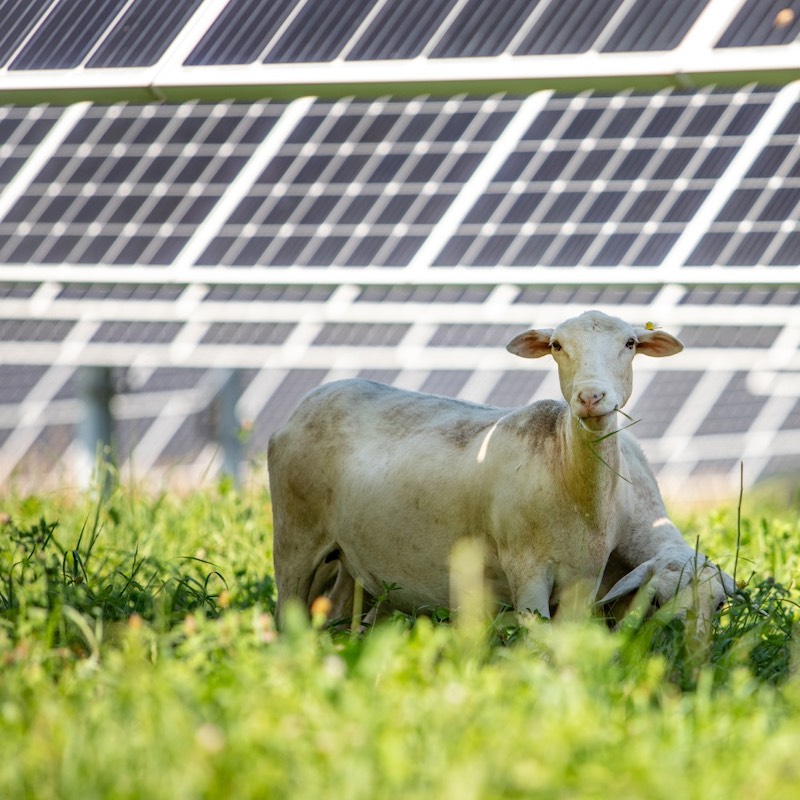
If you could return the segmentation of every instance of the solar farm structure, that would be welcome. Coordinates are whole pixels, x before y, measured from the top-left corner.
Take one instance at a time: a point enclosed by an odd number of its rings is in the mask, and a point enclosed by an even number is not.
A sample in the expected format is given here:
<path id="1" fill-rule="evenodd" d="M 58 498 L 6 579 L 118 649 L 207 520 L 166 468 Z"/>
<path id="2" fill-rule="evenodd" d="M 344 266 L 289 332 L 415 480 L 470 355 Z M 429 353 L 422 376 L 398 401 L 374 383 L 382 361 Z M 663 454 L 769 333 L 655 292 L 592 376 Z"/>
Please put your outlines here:
<path id="1" fill-rule="evenodd" d="M 635 430 L 667 491 L 687 493 L 737 487 L 741 461 L 747 484 L 800 471 L 800 9 L 788 0 L 346 0 L 0 0 L 0 225 L 0 481 L 85 482 L 97 441 L 110 441 L 123 468 L 149 479 L 193 482 L 263 460 L 267 439 L 306 391 L 328 380 L 357 374 L 405 387 L 507 406 L 560 395 L 553 363 L 517 359 L 504 351 L 505 342 L 526 327 L 549 325 L 591 308 L 670 329 L 688 348 L 671 360 L 640 359 L 629 414 L 639 421 Z"/>

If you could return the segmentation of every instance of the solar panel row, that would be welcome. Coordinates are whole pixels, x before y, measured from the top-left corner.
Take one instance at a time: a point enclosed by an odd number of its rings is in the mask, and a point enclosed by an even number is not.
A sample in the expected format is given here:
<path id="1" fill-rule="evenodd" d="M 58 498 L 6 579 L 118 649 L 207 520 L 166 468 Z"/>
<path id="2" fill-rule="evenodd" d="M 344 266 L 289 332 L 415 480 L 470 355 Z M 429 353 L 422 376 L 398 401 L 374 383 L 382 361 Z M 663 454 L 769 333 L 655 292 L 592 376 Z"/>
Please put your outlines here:
<path id="1" fill-rule="evenodd" d="M 775 399 L 757 390 L 746 371 L 729 368 L 710 373 L 698 368 L 650 372 L 642 364 L 629 412 L 638 420 L 637 433 L 662 476 L 679 474 L 685 479 L 701 473 L 732 476 L 744 451 L 756 445 L 767 451 L 765 459 L 747 459 L 748 483 L 800 465 L 800 400 L 780 397 L 781 413 L 777 417 Z M 218 369 L 140 367 L 116 372 L 117 445 L 122 461 L 131 456 L 141 470 L 157 466 L 173 469 L 182 460 L 200 470 L 209 468 L 216 445 L 214 406 L 219 385 Z M 302 393 L 329 379 L 354 374 L 422 389 L 502 405 L 515 405 L 557 393 L 551 374 L 533 365 L 527 371 L 477 371 L 467 365 L 431 370 L 418 363 L 416 370 L 362 366 L 350 370 L 306 367 L 286 370 L 247 368 L 238 374 L 243 400 L 241 408 L 250 437 L 247 450 L 250 458 L 262 458 L 268 435 L 286 417 Z M 73 428 L 82 420 L 80 370 L 25 364 L 0 365 L 0 403 L 5 427 L 0 427 L 0 450 L 4 473 L 10 461 L 21 473 L 35 464 L 42 482 L 69 463 Z M 53 396 L 35 421 L 23 416 L 35 396 L 40 397 L 46 383 Z M 682 432 L 682 423 L 694 412 L 695 424 Z M 764 428 L 765 418 L 774 423 L 774 428 Z M 477 330 L 470 337 L 480 342 Z"/>
<path id="2" fill-rule="evenodd" d="M 109 302 L 104 306 L 55 304 L 43 318 L 5 316 L 0 322 L 0 340 L 6 344 L 5 361 L 34 358 L 34 351 L 13 350 L 11 343 L 47 343 L 59 345 L 72 337 L 74 355 L 82 361 L 81 348 L 86 346 L 103 362 L 121 363 L 112 346 L 119 344 L 143 345 L 138 355 L 151 361 L 170 357 L 163 345 L 171 345 L 185 338 L 187 328 L 196 331 L 196 340 L 191 343 L 184 360 L 212 366 L 218 354 L 205 345 L 283 345 L 303 324 L 297 320 L 285 321 L 287 315 L 269 307 L 247 307 L 245 321 L 238 321 L 242 311 L 240 307 L 207 307 L 188 318 L 176 307 L 158 306 L 145 310 L 138 306 L 127 310 L 115 302 Z M 331 316 L 326 312 L 315 316 L 315 331 L 308 344 L 314 347 L 400 347 L 415 324 L 416 309 L 402 313 L 385 306 L 358 314 L 351 312 L 335 315 L 336 321 L 323 321 Z M 442 319 L 467 318 L 476 311 L 435 315 L 426 320 L 424 346 L 434 348 L 500 348 L 537 313 L 526 307 L 522 313 L 509 314 L 514 320 L 507 323 L 447 322 Z M 692 349 L 730 349 L 767 350 L 775 345 L 783 329 L 783 324 L 770 324 L 754 307 L 749 323 L 703 325 L 683 324 L 680 332 L 685 344 Z M 263 357 L 257 352 L 245 355 L 231 350 L 230 366 L 246 366 Z M 43 363 L 49 363 L 59 348 L 50 348 L 36 351 Z M 609 307 L 603 302 L 583 303 L 570 299 L 564 302 L 573 305 Z M 378 321 L 388 316 L 403 320 L 395 322 Z M 308 314 L 310 301 L 302 301 Z M 506 367 L 524 369 L 520 363 Z M 687 316 L 672 313 L 671 317 L 682 318 Z M 99 349 L 90 345 L 109 345 Z M 255 321 L 260 316 L 267 321 Z"/>
<path id="3" fill-rule="evenodd" d="M 666 264 L 787 267 L 799 264 L 800 242 L 796 211 L 800 195 L 800 106 L 794 102 L 776 126 L 766 116 L 778 92 L 762 90 L 703 91 L 548 98 L 514 142 L 500 148 L 498 138 L 526 113 L 525 100 L 513 97 L 316 102 L 301 116 L 274 156 L 254 173 L 253 157 L 288 107 L 282 103 L 90 107 L 3 214 L 0 205 L 0 262 L 52 264 L 171 265 L 215 210 L 223 209 L 219 225 L 191 262 L 202 267 L 414 267 L 423 242 L 441 242 L 429 256 L 433 267 L 487 267 L 658 266 Z M 0 172 L 13 176 L 52 123 L 52 114 L 34 110 L 5 120 L 19 143 L 0 148 Z M 737 183 L 717 210 L 712 195 L 724 174 Z M 702 213 L 709 217 L 696 241 L 686 248 L 686 226 Z M 238 196 L 231 192 L 231 182 L 244 176 Z M 481 186 L 474 181 L 481 164 L 487 171 Z M 457 223 L 440 237 L 444 218 Z"/>
<path id="4" fill-rule="evenodd" d="M 410 59 L 419 57 L 450 58 L 573 54 L 595 50 L 602 52 L 668 51 L 677 47 L 708 5 L 694 0 L 617 0 L 601 3 L 588 0 L 420 0 L 231 0 L 213 5 L 221 13 L 208 19 L 206 33 L 185 60 L 187 66 L 286 63 Z M 147 67 L 157 64 L 203 4 L 203 0 L 48 0 L 0 0 L 0 66 L 15 71 L 49 69 Z M 773 0 L 747 0 L 715 46 L 723 48 L 790 44 L 800 32 L 800 21 Z"/>
<path id="5" fill-rule="evenodd" d="M 512 304 L 534 305 L 580 303 L 587 305 L 645 306 L 654 301 L 660 291 L 657 286 L 537 286 L 522 286 Z M 361 288 L 353 299 L 353 303 L 416 304 L 480 304 L 489 299 L 494 287 L 460 285 L 368 285 Z M 220 308 L 230 308 L 232 303 L 325 303 L 334 293 L 336 287 L 328 285 L 252 285 L 236 283 L 206 286 L 200 300 L 203 304 L 220 303 Z M 733 285 L 720 287 L 698 286 L 689 288 L 678 301 L 680 305 L 737 307 L 742 306 L 782 306 L 791 307 L 800 305 L 800 286 L 751 286 Z M 110 284 L 94 283 L 61 283 L 54 294 L 54 300 L 100 301 L 104 300 L 142 302 L 174 302 L 186 291 L 186 285 L 133 283 Z M 0 299 L 30 299 L 41 286 L 35 283 L 0 283 Z"/>

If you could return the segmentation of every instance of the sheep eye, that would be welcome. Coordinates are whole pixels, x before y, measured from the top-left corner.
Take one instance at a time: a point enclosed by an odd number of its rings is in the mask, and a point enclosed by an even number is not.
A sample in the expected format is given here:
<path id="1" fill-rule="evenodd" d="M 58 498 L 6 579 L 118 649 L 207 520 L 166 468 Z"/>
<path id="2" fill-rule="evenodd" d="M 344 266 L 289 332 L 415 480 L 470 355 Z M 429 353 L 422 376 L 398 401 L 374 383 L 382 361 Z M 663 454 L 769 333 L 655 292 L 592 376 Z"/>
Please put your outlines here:
<path id="1" fill-rule="evenodd" d="M 551 347 L 554 351 L 559 352 L 563 349 L 562 348 L 561 344 L 557 341 L 552 341 L 551 343 Z"/>
<path id="2" fill-rule="evenodd" d="M 633 350 L 636 344 L 636 340 L 634 338 L 630 338 L 626 343 L 626 348 Z"/>

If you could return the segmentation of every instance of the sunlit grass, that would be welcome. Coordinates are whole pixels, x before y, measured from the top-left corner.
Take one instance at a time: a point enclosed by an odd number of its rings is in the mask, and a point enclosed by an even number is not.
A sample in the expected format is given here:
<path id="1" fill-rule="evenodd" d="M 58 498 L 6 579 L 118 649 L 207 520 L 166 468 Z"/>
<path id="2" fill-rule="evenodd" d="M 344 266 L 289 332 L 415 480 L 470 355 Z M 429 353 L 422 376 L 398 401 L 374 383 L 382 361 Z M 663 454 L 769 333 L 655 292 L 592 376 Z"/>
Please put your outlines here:
<path id="1" fill-rule="evenodd" d="M 365 634 L 328 630 L 297 613 L 280 636 L 274 631 L 270 508 L 264 489 L 234 490 L 226 485 L 188 495 L 155 496 L 117 489 L 104 499 L 88 496 L 9 498 L 0 517 L 0 727 L 4 744 L 0 768 L 0 798 L 24 798 L 460 798 L 526 797 L 763 798 L 795 797 L 800 783 L 800 682 L 794 670 L 799 528 L 797 509 L 745 509 L 740 528 L 740 596 L 721 612 L 709 642 L 693 642 L 680 621 L 632 616 L 612 633 L 601 620 L 520 627 L 513 615 L 492 612 L 462 623 L 439 611 L 434 620 L 395 615 Z M 736 553 L 736 504 L 684 520 L 688 538 L 729 569 Z"/>

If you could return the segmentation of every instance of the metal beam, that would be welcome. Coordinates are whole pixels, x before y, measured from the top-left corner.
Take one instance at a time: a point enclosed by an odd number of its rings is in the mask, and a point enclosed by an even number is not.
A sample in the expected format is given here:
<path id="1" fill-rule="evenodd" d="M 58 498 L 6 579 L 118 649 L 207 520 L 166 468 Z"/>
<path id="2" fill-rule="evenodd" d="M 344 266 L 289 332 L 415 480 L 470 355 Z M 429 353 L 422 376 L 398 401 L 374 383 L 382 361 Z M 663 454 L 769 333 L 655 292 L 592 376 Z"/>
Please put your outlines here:
<path id="1" fill-rule="evenodd" d="M 100 103 L 202 100 L 216 102 L 226 100 L 249 101 L 267 98 L 288 100 L 312 95 L 327 98 L 360 97 L 435 95 L 513 93 L 528 94 L 545 89 L 573 92 L 588 90 L 615 91 L 629 88 L 652 91 L 672 87 L 686 88 L 705 85 L 740 86 L 752 83 L 782 85 L 800 78 L 797 44 L 751 48 L 713 48 L 713 41 L 687 51 L 679 47 L 672 51 L 617 53 L 589 52 L 563 55 L 430 59 L 426 58 L 364 62 L 339 60 L 327 63 L 184 66 L 171 58 L 152 68 L 3 71 L 0 102 L 27 105 L 52 102 L 61 104 L 87 100 Z"/>
<path id="2" fill-rule="evenodd" d="M 261 285 L 336 286 L 348 284 L 384 286 L 436 285 L 494 286 L 500 284 L 534 286 L 662 286 L 665 282 L 691 286 L 779 286 L 800 284 L 800 266 L 776 267 L 764 265 L 731 268 L 718 266 L 654 268 L 640 267 L 547 267 L 543 266 L 447 267 L 416 272 L 404 267 L 373 267 L 359 268 L 337 267 L 194 267 L 177 278 L 170 267 L 157 267 L 139 264 L 122 267 L 105 264 L 86 266 L 70 265 L 7 264 L 0 267 L 0 281 L 6 284 L 52 282 L 67 284 L 151 284 L 185 285 L 193 283 L 208 285 Z"/>

